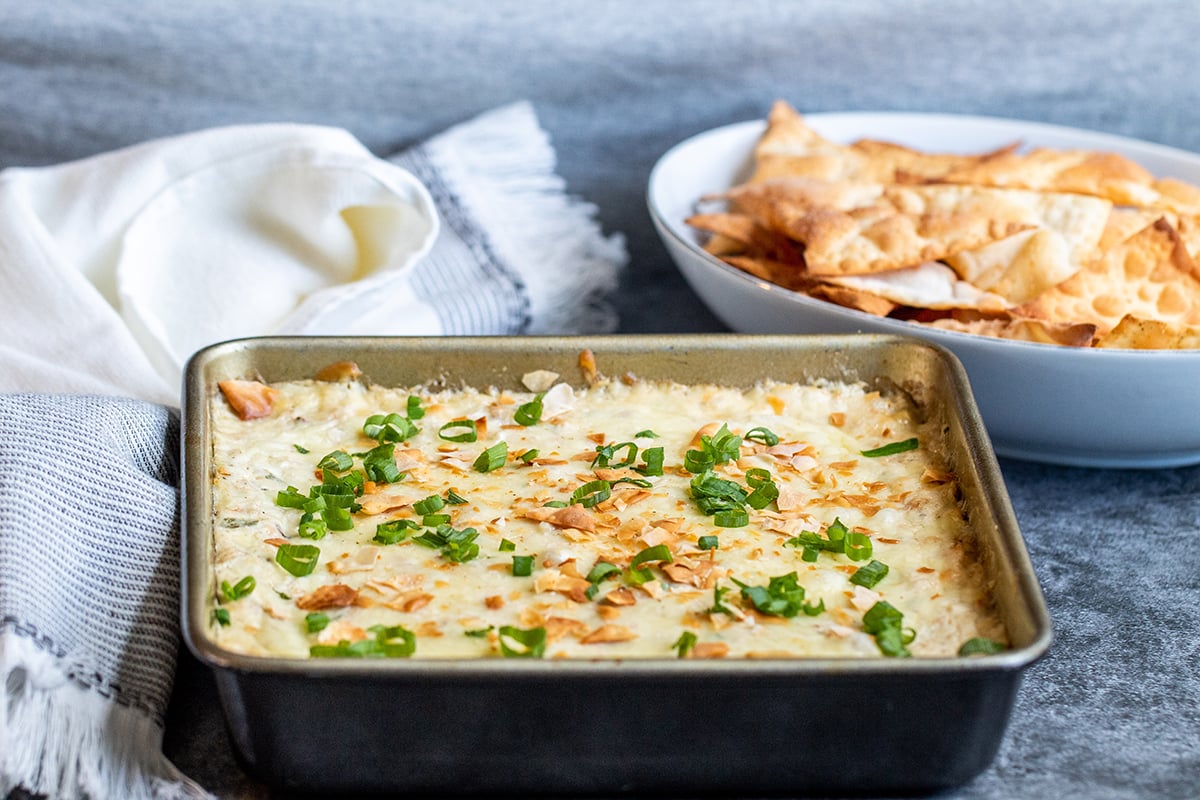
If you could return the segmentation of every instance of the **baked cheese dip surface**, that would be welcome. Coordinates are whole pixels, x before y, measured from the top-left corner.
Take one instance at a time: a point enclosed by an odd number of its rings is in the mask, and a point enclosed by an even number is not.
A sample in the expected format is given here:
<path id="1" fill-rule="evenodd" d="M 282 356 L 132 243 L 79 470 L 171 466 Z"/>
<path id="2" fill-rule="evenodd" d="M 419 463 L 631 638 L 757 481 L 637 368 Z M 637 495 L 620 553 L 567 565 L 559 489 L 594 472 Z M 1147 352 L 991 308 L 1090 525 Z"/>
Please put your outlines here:
<path id="1" fill-rule="evenodd" d="M 941 433 L 916 421 L 907 400 L 858 385 L 765 383 L 750 389 L 602 377 L 580 390 L 543 371 L 524 376 L 525 391 L 381 387 L 362 384 L 352 364 L 325 379 L 271 384 L 226 380 L 212 397 L 214 568 L 212 627 L 219 646 L 251 656 L 430 657 L 707 658 L 827 656 L 950 656 L 1003 650 L 1007 635 L 995 613 L 956 496 L 956 480 L 931 446 Z"/>

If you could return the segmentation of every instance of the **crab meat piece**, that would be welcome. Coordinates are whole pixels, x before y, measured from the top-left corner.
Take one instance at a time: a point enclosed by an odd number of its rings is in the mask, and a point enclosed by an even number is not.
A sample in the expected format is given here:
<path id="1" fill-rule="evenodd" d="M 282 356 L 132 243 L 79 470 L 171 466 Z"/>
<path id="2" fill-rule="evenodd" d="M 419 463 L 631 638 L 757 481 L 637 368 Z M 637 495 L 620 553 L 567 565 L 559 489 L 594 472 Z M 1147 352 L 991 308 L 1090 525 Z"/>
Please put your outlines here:
<path id="1" fill-rule="evenodd" d="M 629 641 L 636 638 L 637 634 L 627 627 L 610 623 L 605 623 L 580 639 L 580 643 L 585 645 Z"/>

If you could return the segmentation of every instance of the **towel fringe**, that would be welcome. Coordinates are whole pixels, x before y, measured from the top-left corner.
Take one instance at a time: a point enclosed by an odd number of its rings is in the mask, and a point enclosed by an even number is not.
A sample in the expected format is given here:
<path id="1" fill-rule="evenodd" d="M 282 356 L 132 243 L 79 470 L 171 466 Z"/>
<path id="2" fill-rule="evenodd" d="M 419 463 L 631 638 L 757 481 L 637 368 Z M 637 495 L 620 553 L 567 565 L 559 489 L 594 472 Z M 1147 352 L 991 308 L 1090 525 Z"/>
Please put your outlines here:
<path id="1" fill-rule="evenodd" d="M 148 713 L 116 703 L 68 679 L 55 657 L 29 639 L 9 630 L 0 632 L 0 797 L 17 788 L 62 800 L 101 800 L 108 798 L 127 800 L 193 800 L 212 796 L 177 770 L 161 753 L 163 730 Z"/>
<path id="2" fill-rule="evenodd" d="M 458 197 L 488 235 L 498 254 L 520 274 L 531 299 L 532 324 L 527 333 L 609 333 L 617 329 L 617 314 L 609 300 L 617 286 L 619 275 L 627 260 L 624 237 L 619 234 L 605 236 L 595 218 L 596 206 L 566 193 L 566 181 L 556 173 L 556 157 L 548 136 L 538 123 L 534 109 L 528 101 L 520 101 L 481 115 L 444 133 L 429 149 L 429 156 Z"/>

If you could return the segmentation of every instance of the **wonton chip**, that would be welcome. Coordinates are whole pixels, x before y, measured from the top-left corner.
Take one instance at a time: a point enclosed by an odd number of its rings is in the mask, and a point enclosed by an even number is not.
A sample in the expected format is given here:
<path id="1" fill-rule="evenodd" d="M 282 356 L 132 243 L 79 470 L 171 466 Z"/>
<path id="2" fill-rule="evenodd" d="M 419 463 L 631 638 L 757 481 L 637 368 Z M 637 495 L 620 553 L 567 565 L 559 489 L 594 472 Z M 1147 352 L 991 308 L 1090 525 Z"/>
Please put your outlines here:
<path id="1" fill-rule="evenodd" d="M 1030 317 L 1046 320 L 1075 320 L 1094 323 L 1102 335 L 1110 331 L 1127 315 L 1184 325 L 1200 325 L 1200 274 L 1177 233 L 1165 219 L 1160 219 L 1091 262 L 1069 279 L 1020 309 Z"/>
<path id="2" fill-rule="evenodd" d="M 828 180 L 847 180 L 886 183 L 935 180 L 953 170 L 966 168 L 1011 150 L 1014 145 L 992 153 L 970 155 L 925 153 L 893 143 L 864 139 L 847 146 L 827 140 L 807 125 L 800 114 L 789 104 L 781 100 L 775 103 L 769 113 L 767 127 L 755 148 L 755 170 L 748 183 L 756 183 L 780 178 L 813 177 Z"/>
<path id="3" fill-rule="evenodd" d="M 926 153 L 892 142 L 864 138 L 846 145 L 822 137 L 787 102 L 777 100 L 756 146 L 751 180 L 701 200 L 725 200 L 728 212 L 695 215 L 686 222 L 709 235 L 704 249 L 758 279 L 846 307 L 952 330 L 1047 344 L 1166 349 L 1200 346 L 1200 187 L 1172 177 L 1157 178 L 1131 159 L 1109 152 L 1039 148 L 1020 153 L 1016 144 L 977 154 Z"/>
<path id="4" fill-rule="evenodd" d="M 1118 349 L 1189 349 L 1200 348 L 1200 326 L 1188 326 L 1174 325 L 1158 320 L 1146 320 L 1126 314 L 1110 332 L 1100 338 L 1096 343 L 1096 347 Z"/>
<path id="5" fill-rule="evenodd" d="M 900 305 L 932 309 L 957 309 L 968 308 L 997 311 L 1004 310 L 1008 305 L 1002 297 L 981 290 L 971 284 L 961 280 L 953 270 L 939 262 L 926 262 L 919 265 L 885 272 L 829 279 L 830 283 L 874 294 Z"/>
<path id="6" fill-rule="evenodd" d="M 945 318 L 926 323 L 942 329 L 1021 341 L 1077 347 L 1088 347 L 1093 343 L 1096 327 L 1091 324 L 1054 323 L 1026 318 L 983 318 L 967 320 Z"/>

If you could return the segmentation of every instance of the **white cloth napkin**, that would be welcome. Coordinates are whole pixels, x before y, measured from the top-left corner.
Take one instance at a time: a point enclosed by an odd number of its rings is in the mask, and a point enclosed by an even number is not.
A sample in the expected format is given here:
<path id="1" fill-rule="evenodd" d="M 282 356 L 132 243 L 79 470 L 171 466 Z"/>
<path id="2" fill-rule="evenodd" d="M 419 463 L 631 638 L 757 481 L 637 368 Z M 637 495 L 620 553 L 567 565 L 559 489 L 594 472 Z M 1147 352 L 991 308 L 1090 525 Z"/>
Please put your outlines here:
<path id="1" fill-rule="evenodd" d="M 70 164 L 0 172 L 0 391 L 61 391 L 119 395 L 178 405 L 181 369 L 194 351 L 216 341 L 265 333 L 419 335 L 609 332 L 617 323 L 607 300 L 626 257 L 620 237 L 601 235 L 591 206 L 567 195 L 554 169 L 554 153 L 529 104 L 521 101 L 473 119 L 388 160 L 375 157 L 346 131 L 318 126 L 260 125 L 216 129 L 150 142 Z"/>
<path id="2" fill-rule="evenodd" d="M 54 798 L 176 798 L 206 794 L 172 768 L 160 751 L 178 644 L 178 406 L 180 368 L 195 349 L 212 341 L 260 333 L 435 334 L 587 333 L 612 331 L 617 320 L 607 299 L 626 256 L 621 238 L 601 235 L 592 206 L 565 194 L 549 142 L 528 103 L 516 103 L 457 126 L 386 161 L 374 157 L 344 131 L 289 124 L 225 128 L 159 141 L 67 165 L 0 172 L 0 798 L 16 787 Z"/>

